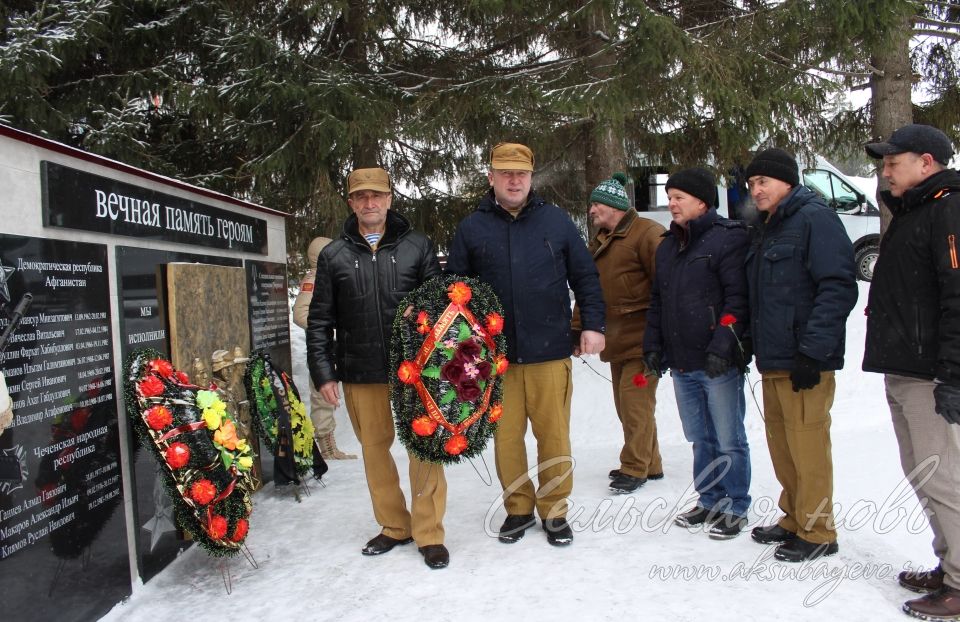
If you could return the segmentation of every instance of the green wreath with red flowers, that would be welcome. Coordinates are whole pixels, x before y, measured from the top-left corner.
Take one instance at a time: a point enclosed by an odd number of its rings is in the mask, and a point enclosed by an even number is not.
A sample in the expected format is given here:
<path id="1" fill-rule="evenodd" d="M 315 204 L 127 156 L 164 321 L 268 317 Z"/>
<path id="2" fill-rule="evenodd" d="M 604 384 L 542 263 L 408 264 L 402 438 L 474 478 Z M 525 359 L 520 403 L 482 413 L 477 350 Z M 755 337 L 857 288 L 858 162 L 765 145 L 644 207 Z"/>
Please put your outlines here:
<path id="1" fill-rule="evenodd" d="M 237 435 L 236 422 L 212 386 L 208 389 L 193 385 L 185 373 L 176 369 L 155 349 L 138 349 L 128 356 L 124 368 L 124 396 L 129 418 L 142 443 L 158 460 L 162 479 L 173 502 L 177 524 L 213 556 L 229 556 L 237 553 L 247 536 L 254 488 L 250 473 L 254 456 L 249 444 Z"/>
<path id="2" fill-rule="evenodd" d="M 391 346 L 391 397 L 398 438 L 407 449 L 423 461 L 442 464 L 456 463 L 482 453 L 502 414 L 502 375 L 507 371 L 506 340 L 503 334 L 503 308 L 490 287 L 480 280 L 452 275 L 435 277 L 411 292 L 400 305 L 394 322 Z"/>

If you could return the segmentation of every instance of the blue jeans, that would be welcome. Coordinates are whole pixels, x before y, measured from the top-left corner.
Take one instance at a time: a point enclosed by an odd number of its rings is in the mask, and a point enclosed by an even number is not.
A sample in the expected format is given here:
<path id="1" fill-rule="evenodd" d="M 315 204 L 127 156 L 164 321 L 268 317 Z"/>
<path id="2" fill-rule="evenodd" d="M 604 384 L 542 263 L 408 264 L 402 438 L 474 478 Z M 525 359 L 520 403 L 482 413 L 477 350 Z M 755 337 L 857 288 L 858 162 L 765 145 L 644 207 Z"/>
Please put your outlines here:
<path id="1" fill-rule="evenodd" d="M 743 386 L 744 376 L 734 368 L 722 376 L 710 379 L 702 369 L 685 373 L 671 372 L 680 416 L 685 437 L 693 444 L 694 485 L 699 495 L 698 506 L 745 517 L 751 501 L 749 490 L 751 475 L 749 451 L 744 424 L 746 405 Z"/>

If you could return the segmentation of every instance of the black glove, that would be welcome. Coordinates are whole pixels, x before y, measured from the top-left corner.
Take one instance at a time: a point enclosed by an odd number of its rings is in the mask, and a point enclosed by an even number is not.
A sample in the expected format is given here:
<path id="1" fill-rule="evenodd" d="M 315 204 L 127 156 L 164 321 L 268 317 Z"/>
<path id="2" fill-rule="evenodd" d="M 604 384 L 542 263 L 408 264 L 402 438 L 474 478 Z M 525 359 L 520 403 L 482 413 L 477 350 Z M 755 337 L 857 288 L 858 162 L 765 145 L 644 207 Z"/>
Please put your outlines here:
<path id="1" fill-rule="evenodd" d="M 723 358 L 711 353 L 707 353 L 705 360 L 704 370 L 707 376 L 712 379 L 723 375 L 729 370 L 731 365 L 729 360 Z"/>
<path id="2" fill-rule="evenodd" d="M 799 352 L 794 356 L 793 369 L 790 374 L 790 378 L 792 382 L 792 388 L 794 392 L 814 388 L 820 381 L 820 362 Z"/>
<path id="3" fill-rule="evenodd" d="M 662 362 L 662 357 L 660 351 L 652 351 L 644 354 L 644 362 L 648 372 L 655 374 L 660 379 L 663 375 L 663 369 L 661 368 Z"/>
<path id="4" fill-rule="evenodd" d="M 937 383 L 934 389 L 935 407 L 936 412 L 942 416 L 948 423 L 955 424 L 960 424 L 960 386 L 943 383 Z"/>

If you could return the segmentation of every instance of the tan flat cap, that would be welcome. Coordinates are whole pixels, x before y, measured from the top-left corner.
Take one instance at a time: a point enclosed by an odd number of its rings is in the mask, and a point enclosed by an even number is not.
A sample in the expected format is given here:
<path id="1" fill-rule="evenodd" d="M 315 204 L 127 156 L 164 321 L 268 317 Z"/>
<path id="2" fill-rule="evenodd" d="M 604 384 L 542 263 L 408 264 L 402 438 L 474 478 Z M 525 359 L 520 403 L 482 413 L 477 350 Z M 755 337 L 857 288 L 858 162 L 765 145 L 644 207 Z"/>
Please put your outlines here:
<path id="1" fill-rule="evenodd" d="M 353 170 L 348 177 L 348 194 L 363 190 L 370 190 L 387 193 L 391 192 L 390 181 L 388 173 L 383 168 L 365 168 Z"/>
<path id="2" fill-rule="evenodd" d="M 491 151 L 491 169 L 518 170 L 534 171 L 534 159 L 533 152 L 525 145 L 514 143 L 498 143 Z"/>

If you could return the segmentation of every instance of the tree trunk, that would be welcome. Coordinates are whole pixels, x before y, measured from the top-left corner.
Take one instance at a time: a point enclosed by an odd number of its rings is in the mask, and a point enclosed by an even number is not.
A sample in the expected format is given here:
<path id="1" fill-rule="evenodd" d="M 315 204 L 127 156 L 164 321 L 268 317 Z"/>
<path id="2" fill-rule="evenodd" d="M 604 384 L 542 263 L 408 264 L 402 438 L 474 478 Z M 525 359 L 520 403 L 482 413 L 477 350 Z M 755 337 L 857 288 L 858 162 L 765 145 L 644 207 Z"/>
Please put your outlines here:
<path id="1" fill-rule="evenodd" d="M 370 8 L 366 0 L 351 0 L 343 13 L 346 44 L 343 57 L 354 69 L 357 74 L 367 75 L 371 72 L 368 60 L 368 52 L 369 38 L 367 32 L 366 18 L 370 13 Z M 378 136 L 376 129 L 372 127 L 360 128 L 352 142 L 352 152 L 353 168 L 368 168 L 380 166 Z M 359 121 L 354 118 L 354 124 Z"/>
<path id="2" fill-rule="evenodd" d="M 872 64 L 880 72 L 874 74 L 871 79 L 872 113 L 872 134 L 870 142 L 882 141 L 888 138 L 895 129 L 913 122 L 913 116 L 911 99 L 912 71 L 909 54 L 909 45 L 912 32 L 911 17 L 905 14 L 899 25 L 889 30 L 882 46 L 876 50 L 871 60 Z M 889 208 L 880 200 L 880 192 L 889 188 L 878 169 L 877 201 L 881 211 L 881 239 L 891 219 Z"/>

